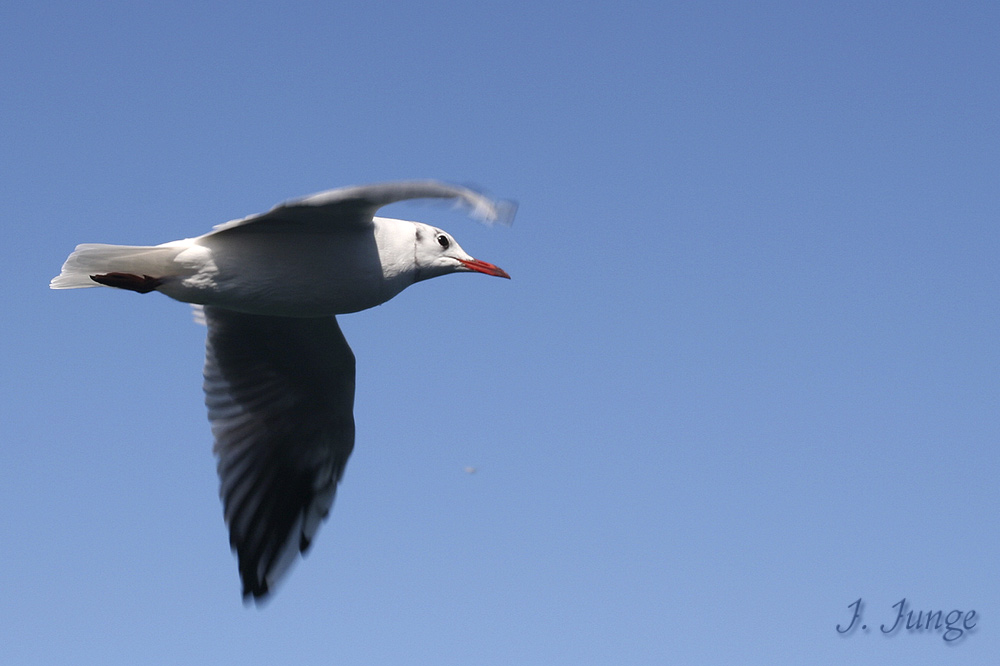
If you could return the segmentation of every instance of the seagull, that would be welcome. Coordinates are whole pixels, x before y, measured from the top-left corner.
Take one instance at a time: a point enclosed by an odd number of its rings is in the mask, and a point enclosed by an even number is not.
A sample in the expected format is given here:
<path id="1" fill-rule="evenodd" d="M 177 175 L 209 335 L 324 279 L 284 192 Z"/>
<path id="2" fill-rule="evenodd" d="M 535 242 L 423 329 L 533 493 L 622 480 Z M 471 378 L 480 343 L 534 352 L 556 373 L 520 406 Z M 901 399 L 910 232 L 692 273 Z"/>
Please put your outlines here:
<path id="1" fill-rule="evenodd" d="M 494 201 L 470 189 L 432 181 L 405 181 L 334 189 L 280 204 L 267 212 L 224 223 L 204 235 L 154 246 L 78 245 L 49 286 L 55 290 L 103 286 L 142 293 L 158 292 L 195 306 L 207 327 L 204 391 L 213 438 L 225 520 L 237 559 L 244 602 L 263 600 L 300 553 L 305 554 L 331 508 L 335 493 L 354 445 L 355 358 L 337 323 L 336 315 L 360 311 L 382 304 L 416 282 L 455 272 L 474 272 L 510 279 L 504 269 L 469 256 L 448 232 L 426 224 L 374 216 L 381 207 L 399 201 L 427 198 L 451 200 L 485 222 L 511 223 L 517 206 L 510 201 Z"/>

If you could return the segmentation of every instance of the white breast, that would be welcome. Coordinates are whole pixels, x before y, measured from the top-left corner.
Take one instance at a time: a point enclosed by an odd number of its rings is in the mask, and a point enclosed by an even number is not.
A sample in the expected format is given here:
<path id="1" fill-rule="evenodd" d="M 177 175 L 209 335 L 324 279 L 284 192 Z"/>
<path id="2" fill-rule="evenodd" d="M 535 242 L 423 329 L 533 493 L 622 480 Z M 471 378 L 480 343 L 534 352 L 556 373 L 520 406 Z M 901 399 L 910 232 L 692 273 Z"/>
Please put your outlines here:
<path id="1" fill-rule="evenodd" d="M 222 234 L 211 234 L 191 240 L 194 246 L 178 255 L 178 260 L 197 260 L 201 267 L 192 275 L 169 281 L 158 290 L 171 297 L 186 302 L 217 306 L 254 314 L 309 317 L 356 312 L 385 302 L 414 282 L 412 223 L 377 218 L 374 227 L 340 229 L 336 231 L 275 231 L 247 226 Z"/>

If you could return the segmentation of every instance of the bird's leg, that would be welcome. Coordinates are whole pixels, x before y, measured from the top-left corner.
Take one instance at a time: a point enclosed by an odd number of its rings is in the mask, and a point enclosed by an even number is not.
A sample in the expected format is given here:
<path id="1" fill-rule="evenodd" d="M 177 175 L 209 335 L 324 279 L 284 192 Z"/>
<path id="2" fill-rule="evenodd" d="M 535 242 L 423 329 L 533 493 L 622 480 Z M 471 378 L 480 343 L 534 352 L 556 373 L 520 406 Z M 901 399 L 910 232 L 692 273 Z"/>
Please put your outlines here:
<path id="1" fill-rule="evenodd" d="M 140 293 L 148 293 L 154 290 L 163 283 L 163 279 L 145 275 L 137 275 L 129 273 L 114 272 L 104 274 L 92 275 L 89 277 L 94 281 L 102 285 L 123 289 L 130 290 Z"/>

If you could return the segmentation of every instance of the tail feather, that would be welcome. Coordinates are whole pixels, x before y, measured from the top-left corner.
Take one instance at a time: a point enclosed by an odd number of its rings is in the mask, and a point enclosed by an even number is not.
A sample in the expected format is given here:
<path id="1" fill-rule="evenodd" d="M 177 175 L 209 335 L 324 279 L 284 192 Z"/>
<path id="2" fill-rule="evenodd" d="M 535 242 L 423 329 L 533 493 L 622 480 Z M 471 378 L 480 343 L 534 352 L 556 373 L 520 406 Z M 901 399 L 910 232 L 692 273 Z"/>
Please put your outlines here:
<path id="1" fill-rule="evenodd" d="M 178 248 L 167 245 L 153 246 L 126 246 L 102 244 L 80 244 L 70 255 L 62 267 L 60 274 L 51 280 L 50 289 L 69 289 L 102 286 L 91 279 L 91 275 L 115 272 L 139 275 L 164 276 L 177 268 L 171 265 L 178 252 Z"/>

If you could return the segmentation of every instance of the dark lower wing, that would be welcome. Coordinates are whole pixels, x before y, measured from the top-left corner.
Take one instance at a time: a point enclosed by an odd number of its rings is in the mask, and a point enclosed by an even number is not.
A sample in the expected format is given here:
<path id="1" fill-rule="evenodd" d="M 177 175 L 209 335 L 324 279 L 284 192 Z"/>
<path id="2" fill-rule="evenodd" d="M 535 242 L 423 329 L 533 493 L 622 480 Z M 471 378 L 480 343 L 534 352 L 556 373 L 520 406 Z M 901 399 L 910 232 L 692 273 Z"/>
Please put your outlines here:
<path id="1" fill-rule="evenodd" d="M 320 524 L 331 508 L 335 492 L 354 444 L 353 406 L 355 381 L 355 359 L 334 317 L 293 318 L 252 315 L 206 306 L 204 310 L 208 331 L 204 386 L 221 484 L 220 492 L 231 544 L 238 556 L 244 598 L 263 598 L 300 553 L 306 551 Z"/>

